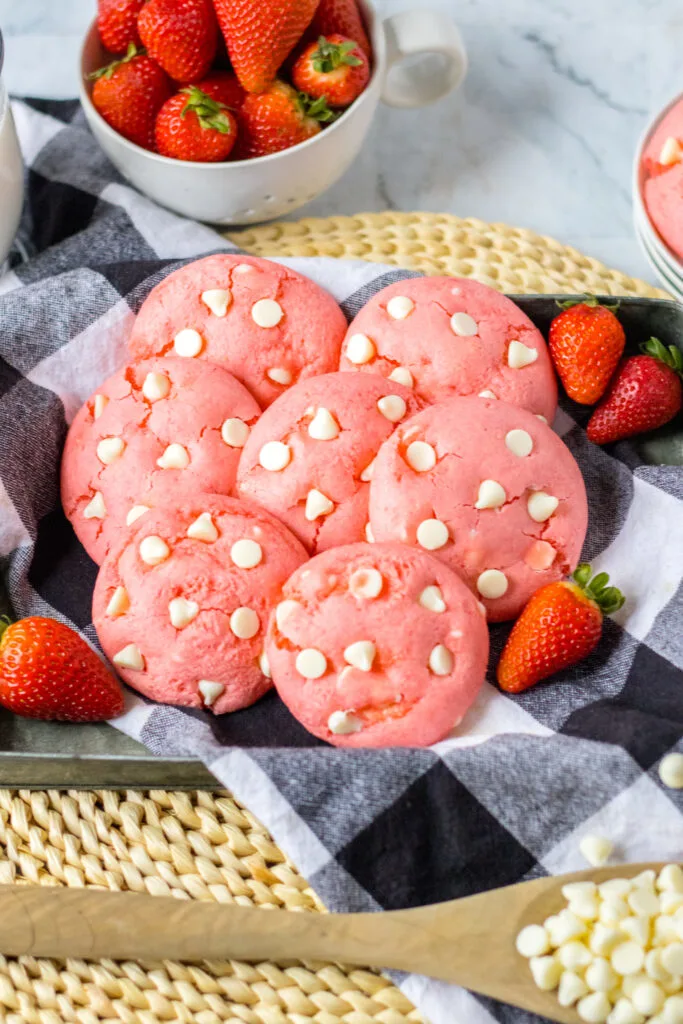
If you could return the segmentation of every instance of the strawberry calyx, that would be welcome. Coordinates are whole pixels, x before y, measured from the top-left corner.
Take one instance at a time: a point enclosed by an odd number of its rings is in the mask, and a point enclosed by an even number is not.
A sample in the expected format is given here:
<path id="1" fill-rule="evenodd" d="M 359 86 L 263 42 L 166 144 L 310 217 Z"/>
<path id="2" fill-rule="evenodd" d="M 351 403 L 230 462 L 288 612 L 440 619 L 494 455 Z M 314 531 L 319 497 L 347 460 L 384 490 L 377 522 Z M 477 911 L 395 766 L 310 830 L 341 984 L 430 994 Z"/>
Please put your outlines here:
<path id="1" fill-rule="evenodd" d="M 185 118 L 188 111 L 192 111 L 196 114 L 202 129 L 212 129 L 222 134 L 232 134 L 231 120 L 222 112 L 229 109 L 226 104 L 212 98 L 196 86 L 189 86 L 179 91 L 189 97 L 181 113 L 181 117 Z"/>
<path id="2" fill-rule="evenodd" d="M 656 359 L 675 372 L 678 376 L 683 376 L 683 352 L 675 345 L 666 346 L 657 338 L 651 337 L 649 340 L 641 344 L 640 348 L 643 353 Z"/>
<path id="3" fill-rule="evenodd" d="M 317 48 L 311 55 L 313 67 L 316 72 L 324 74 L 330 73 L 345 65 L 350 66 L 360 66 L 363 61 L 351 52 L 359 46 L 355 41 L 349 40 L 342 43 L 332 43 L 322 34 L 318 39 Z"/>
<path id="4" fill-rule="evenodd" d="M 305 92 L 300 91 L 297 95 L 298 102 L 300 109 L 304 116 L 311 118 L 322 123 L 329 123 L 335 120 L 339 115 L 329 108 L 327 104 L 327 99 L 325 95 L 315 99 L 311 97 Z"/>
<path id="5" fill-rule="evenodd" d="M 586 295 L 579 298 L 556 302 L 557 306 L 564 311 L 579 305 L 584 305 L 590 308 L 600 307 L 605 308 L 615 313 L 619 310 L 619 301 L 613 304 L 601 303 L 596 296 L 591 293 L 587 293 Z"/>
<path id="6" fill-rule="evenodd" d="M 572 577 L 573 583 L 587 598 L 596 604 L 604 615 L 609 615 L 619 610 L 625 604 L 625 598 L 619 589 L 613 586 L 609 586 L 609 574 L 602 572 L 593 577 L 591 565 L 587 563 L 580 563 Z"/>
<path id="7" fill-rule="evenodd" d="M 146 54 L 146 49 L 143 47 L 138 47 L 134 42 L 130 42 L 126 54 L 122 57 L 115 60 L 109 64 L 102 67 L 92 72 L 87 76 L 89 80 L 96 80 L 100 78 L 110 79 L 117 68 L 131 61 L 137 56 L 141 56 Z"/>

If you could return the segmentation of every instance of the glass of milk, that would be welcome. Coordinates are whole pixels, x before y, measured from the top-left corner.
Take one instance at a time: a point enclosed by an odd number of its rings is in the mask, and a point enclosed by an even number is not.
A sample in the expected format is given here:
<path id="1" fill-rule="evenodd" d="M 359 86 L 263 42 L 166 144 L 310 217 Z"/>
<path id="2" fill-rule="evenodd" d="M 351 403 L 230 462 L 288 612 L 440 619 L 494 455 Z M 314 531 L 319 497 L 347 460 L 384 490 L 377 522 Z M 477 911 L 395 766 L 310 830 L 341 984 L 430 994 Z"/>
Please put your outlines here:
<path id="1" fill-rule="evenodd" d="M 7 94 L 2 77 L 4 50 L 2 35 L 0 32 L 0 273 L 18 227 L 23 199 L 23 170 L 21 156 L 14 123 Z"/>

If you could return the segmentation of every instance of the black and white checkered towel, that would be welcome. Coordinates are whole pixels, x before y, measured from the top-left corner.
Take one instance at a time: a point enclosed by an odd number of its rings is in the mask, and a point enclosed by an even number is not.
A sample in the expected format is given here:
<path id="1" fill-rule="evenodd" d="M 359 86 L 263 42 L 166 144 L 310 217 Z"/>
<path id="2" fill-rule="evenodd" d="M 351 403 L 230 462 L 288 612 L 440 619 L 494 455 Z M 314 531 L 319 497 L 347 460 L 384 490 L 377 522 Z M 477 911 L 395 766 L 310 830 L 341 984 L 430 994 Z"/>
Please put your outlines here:
<path id="1" fill-rule="evenodd" d="M 590 498 L 590 528 L 584 556 L 598 569 L 607 569 L 629 598 L 622 611 L 606 624 L 603 640 L 593 657 L 561 679 L 512 699 L 487 683 L 464 731 L 428 750 L 337 751 L 308 736 L 272 693 L 247 711 L 219 717 L 134 700 L 119 726 L 161 755 L 199 755 L 222 782 L 262 820 L 332 910 L 394 909 L 448 899 L 535 876 L 581 868 L 578 841 L 587 832 L 609 835 L 623 860 L 683 858 L 683 793 L 664 789 L 655 770 L 661 756 L 683 748 L 683 469 L 641 465 L 627 445 L 609 454 L 591 445 L 566 411 L 556 423 L 583 470 Z M 121 181 L 89 133 L 75 102 L 13 104 L 28 169 L 28 203 L 12 270 L 0 279 L 0 550 L 6 584 L 16 613 L 57 615 L 95 641 L 89 606 L 96 570 L 76 540 L 58 503 L 58 465 L 66 426 L 83 400 L 125 360 L 125 340 L 135 312 L 153 285 L 182 261 L 230 246 L 213 231 L 160 210 Z M 521 1022 L 528 1016 L 428 979 L 408 975 L 400 984 L 433 1024 L 492 1024 L 493 1020 Z M 284 261 L 332 291 L 350 317 L 377 289 L 408 274 L 375 265 L 314 259 Z M 508 633 L 502 625 L 492 631 L 492 665 Z"/>

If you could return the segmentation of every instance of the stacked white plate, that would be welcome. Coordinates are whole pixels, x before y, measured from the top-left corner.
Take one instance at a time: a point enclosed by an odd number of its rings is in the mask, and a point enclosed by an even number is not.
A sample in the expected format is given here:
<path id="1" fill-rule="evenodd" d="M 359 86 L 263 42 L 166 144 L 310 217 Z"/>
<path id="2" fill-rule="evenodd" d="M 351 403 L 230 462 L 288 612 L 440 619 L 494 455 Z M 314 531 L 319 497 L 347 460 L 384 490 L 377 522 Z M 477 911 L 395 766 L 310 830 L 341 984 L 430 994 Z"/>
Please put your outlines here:
<path id="1" fill-rule="evenodd" d="M 637 238 L 648 261 L 664 288 L 675 296 L 679 301 L 683 302 L 683 263 L 665 243 L 649 219 L 642 197 L 642 189 L 644 178 L 641 167 L 642 155 L 652 135 L 661 121 L 671 108 L 683 99 L 683 95 L 678 93 L 650 123 L 643 134 L 637 147 L 634 165 L 632 190 L 633 194 L 634 225 Z"/>

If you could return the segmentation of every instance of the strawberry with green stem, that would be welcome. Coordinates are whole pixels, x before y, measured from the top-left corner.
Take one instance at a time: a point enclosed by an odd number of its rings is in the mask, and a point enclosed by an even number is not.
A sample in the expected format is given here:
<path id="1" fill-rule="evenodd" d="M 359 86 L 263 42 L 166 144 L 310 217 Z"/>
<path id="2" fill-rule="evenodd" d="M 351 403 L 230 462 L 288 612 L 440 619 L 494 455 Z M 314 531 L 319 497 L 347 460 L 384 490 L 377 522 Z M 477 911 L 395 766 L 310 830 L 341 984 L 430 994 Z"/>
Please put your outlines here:
<path id="1" fill-rule="evenodd" d="M 105 121 L 117 132 L 132 142 L 146 149 L 154 149 L 154 129 L 157 112 L 172 93 L 171 83 L 166 73 L 146 53 L 131 42 L 125 56 L 97 70 L 89 76 L 94 82 L 92 93 L 93 104 Z"/>
<path id="2" fill-rule="evenodd" d="M 587 427 L 587 435 L 595 444 L 606 444 L 655 429 L 669 422 L 680 412 L 683 402 L 683 390 L 681 380 L 683 373 L 683 352 L 674 345 L 666 346 L 658 339 L 651 338 L 641 346 L 641 354 L 625 359 L 619 367 L 602 402 L 593 413 Z"/>
<path id="3" fill-rule="evenodd" d="M 157 115 L 155 131 L 156 146 L 159 153 L 176 159 L 201 162 L 217 162 L 226 160 L 234 147 L 237 136 L 237 120 L 225 104 L 211 97 L 196 86 L 190 86 L 183 89 L 164 104 Z"/>
<path id="4" fill-rule="evenodd" d="M 497 677 L 500 687 L 506 692 L 516 694 L 524 691 L 542 680 L 583 660 L 596 648 L 602 632 L 603 617 L 614 613 L 622 607 L 625 599 L 617 588 L 609 585 L 609 575 L 603 571 L 591 579 L 592 572 L 590 564 L 582 563 L 577 568 L 571 579 L 548 584 L 534 593 L 520 615 L 513 627 L 498 664 Z"/>
<path id="5" fill-rule="evenodd" d="M 299 90 L 314 98 L 325 98 L 329 106 L 342 108 L 350 105 L 366 87 L 370 74 L 368 58 L 356 42 L 341 35 L 336 34 L 326 37 L 321 35 L 316 42 L 309 44 L 298 57 L 292 69 L 292 81 Z"/>
<path id="6" fill-rule="evenodd" d="M 569 397 L 580 404 L 594 405 L 604 393 L 623 353 L 626 339 L 623 328 L 616 315 L 617 306 L 601 305 L 595 296 L 589 295 L 582 300 L 569 300 L 559 304 L 562 311 L 551 323 L 548 342 L 552 360 Z"/>

